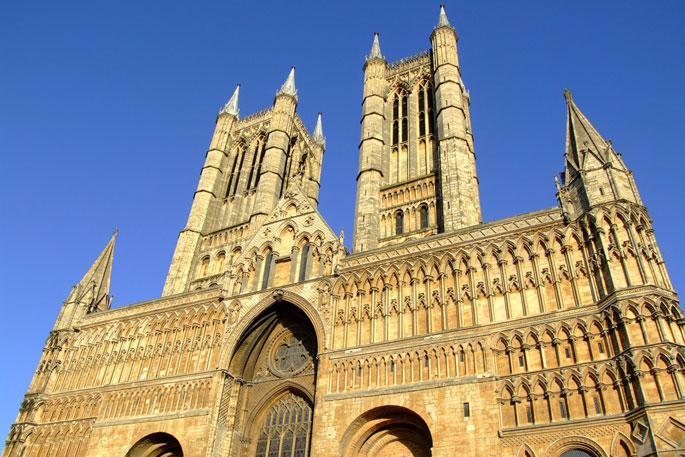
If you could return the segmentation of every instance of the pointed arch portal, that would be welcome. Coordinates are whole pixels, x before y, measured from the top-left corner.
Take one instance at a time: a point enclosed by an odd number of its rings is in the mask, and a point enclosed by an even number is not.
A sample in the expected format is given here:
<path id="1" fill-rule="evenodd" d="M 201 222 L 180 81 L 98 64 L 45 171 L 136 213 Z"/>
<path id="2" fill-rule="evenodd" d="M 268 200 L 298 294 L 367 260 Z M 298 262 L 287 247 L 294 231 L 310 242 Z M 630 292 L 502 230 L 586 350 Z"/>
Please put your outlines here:
<path id="1" fill-rule="evenodd" d="M 229 363 L 229 372 L 242 380 L 239 387 L 241 396 L 245 397 L 245 418 L 235 431 L 249 440 L 247 455 L 259 457 L 308 457 L 311 439 L 316 369 L 316 360 L 319 344 L 314 326 L 305 312 L 299 307 L 281 298 L 254 318 L 241 334 Z"/>

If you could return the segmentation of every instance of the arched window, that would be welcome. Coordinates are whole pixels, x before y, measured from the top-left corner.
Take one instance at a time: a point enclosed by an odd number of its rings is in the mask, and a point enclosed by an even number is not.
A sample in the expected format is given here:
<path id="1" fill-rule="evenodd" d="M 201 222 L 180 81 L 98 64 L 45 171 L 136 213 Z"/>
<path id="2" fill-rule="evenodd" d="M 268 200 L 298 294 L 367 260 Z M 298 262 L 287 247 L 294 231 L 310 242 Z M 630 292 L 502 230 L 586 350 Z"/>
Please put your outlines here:
<path id="1" fill-rule="evenodd" d="M 398 121 L 393 121 L 392 143 L 393 145 L 398 143 L 399 141 L 399 132 Z"/>
<path id="2" fill-rule="evenodd" d="M 225 263 L 225 254 L 226 253 L 222 252 L 218 254 L 217 259 L 217 269 L 216 273 L 219 274 L 223 272 Z"/>
<path id="3" fill-rule="evenodd" d="M 261 173 L 261 169 L 265 153 L 265 145 L 266 141 L 263 141 L 259 158 L 256 169 L 256 174 L 254 186 L 256 188 L 259 183 Z"/>
<path id="4" fill-rule="evenodd" d="M 395 235 L 399 235 L 403 233 L 403 213 L 402 211 L 398 211 L 395 215 Z"/>
<path id="5" fill-rule="evenodd" d="M 428 209 L 427 205 L 422 205 L 420 208 L 420 228 L 422 229 L 427 228 L 429 224 L 428 215 Z"/>
<path id="6" fill-rule="evenodd" d="M 293 393 L 290 393 L 276 403 L 266 417 L 265 423 L 260 431 L 256 451 L 256 457 L 308 457 L 307 444 L 310 438 L 311 430 L 312 411 L 311 407 L 305 399 Z"/>
<path id="7" fill-rule="evenodd" d="M 236 163 L 234 163 L 234 170 L 232 174 L 231 178 L 234 182 L 232 184 L 233 188 L 230 195 L 234 195 L 237 192 L 244 160 L 245 156 L 245 149 L 241 148 L 238 153 L 239 157 L 240 158 L 235 161 L 239 163 L 238 164 L 237 168 L 235 167 Z"/>
<path id="8" fill-rule="evenodd" d="M 309 253 L 309 243 L 307 243 L 303 246 L 300 257 L 299 276 L 299 281 L 304 281 L 306 278 L 306 273 L 308 261 Z"/>
<path id="9" fill-rule="evenodd" d="M 261 289 L 266 289 L 268 286 L 272 260 L 273 260 L 273 253 L 269 252 L 266 257 L 264 263 L 263 271 L 263 275 Z"/>
<path id="10" fill-rule="evenodd" d="M 209 272 L 210 257 L 206 257 L 201 260 L 200 268 L 200 272 L 199 276 L 202 277 L 207 276 Z"/>

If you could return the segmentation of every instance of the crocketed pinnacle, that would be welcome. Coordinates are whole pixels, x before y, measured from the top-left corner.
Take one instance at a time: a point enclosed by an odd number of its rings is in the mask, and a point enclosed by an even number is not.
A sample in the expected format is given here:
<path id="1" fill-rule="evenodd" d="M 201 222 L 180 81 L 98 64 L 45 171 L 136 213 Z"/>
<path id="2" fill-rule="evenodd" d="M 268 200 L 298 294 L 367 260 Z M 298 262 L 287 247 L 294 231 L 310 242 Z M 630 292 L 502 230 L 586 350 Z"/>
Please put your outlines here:
<path id="1" fill-rule="evenodd" d="M 591 158 L 602 164 L 606 161 L 606 153 L 610 146 L 601 136 L 590 122 L 579 109 L 574 102 L 570 91 L 565 88 L 564 95 L 568 107 L 567 118 L 566 160 L 577 170 L 583 169 L 588 165 L 587 161 Z"/>
<path id="2" fill-rule="evenodd" d="M 439 19 L 437 27 L 450 27 L 450 24 L 447 18 L 444 7 L 446 5 L 442 4 L 440 5 L 441 9 Z"/>
<path id="3" fill-rule="evenodd" d="M 292 66 L 291 70 L 286 80 L 276 95 L 283 95 L 281 94 L 289 95 L 297 99 L 297 91 L 295 87 L 295 66 Z"/>
<path id="4" fill-rule="evenodd" d="M 77 303 L 86 299 L 89 313 L 96 310 L 109 309 L 110 294 L 109 296 L 113 256 L 115 241 L 118 231 L 116 229 L 110 240 L 103 250 L 78 284 L 72 290 L 66 302 L 73 302 Z"/>
<path id="5" fill-rule="evenodd" d="M 220 112 L 219 114 L 227 114 L 232 115 L 238 117 L 239 113 L 238 103 L 239 95 L 240 83 L 238 83 L 236 88 L 231 98 Z"/>
<path id="6" fill-rule="evenodd" d="M 378 59 L 385 60 L 382 55 L 379 42 L 379 34 L 380 33 L 376 32 L 374 34 L 374 38 L 371 50 L 369 56 L 367 57 L 367 61 L 373 59 Z"/>
<path id="7" fill-rule="evenodd" d="M 317 121 L 312 137 L 315 142 L 320 145 L 325 149 L 326 140 L 323 135 L 322 124 L 322 114 L 323 113 L 319 112 Z"/>

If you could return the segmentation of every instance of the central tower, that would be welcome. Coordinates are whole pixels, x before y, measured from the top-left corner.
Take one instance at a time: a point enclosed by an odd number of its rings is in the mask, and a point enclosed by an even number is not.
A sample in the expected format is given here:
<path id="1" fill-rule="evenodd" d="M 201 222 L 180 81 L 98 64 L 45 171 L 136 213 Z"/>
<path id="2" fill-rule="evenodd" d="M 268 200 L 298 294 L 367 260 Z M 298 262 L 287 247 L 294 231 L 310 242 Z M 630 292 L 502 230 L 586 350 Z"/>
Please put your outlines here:
<path id="1" fill-rule="evenodd" d="M 388 65 L 381 52 L 377 32 L 364 66 L 365 71 L 361 138 L 354 235 L 354 252 L 360 252 L 442 232 L 447 232 L 481 223 L 481 213 L 469 110 L 470 98 L 461 79 L 457 50 L 457 35 L 441 6 L 439 21 L 430 37 L 432 48 Z"/>

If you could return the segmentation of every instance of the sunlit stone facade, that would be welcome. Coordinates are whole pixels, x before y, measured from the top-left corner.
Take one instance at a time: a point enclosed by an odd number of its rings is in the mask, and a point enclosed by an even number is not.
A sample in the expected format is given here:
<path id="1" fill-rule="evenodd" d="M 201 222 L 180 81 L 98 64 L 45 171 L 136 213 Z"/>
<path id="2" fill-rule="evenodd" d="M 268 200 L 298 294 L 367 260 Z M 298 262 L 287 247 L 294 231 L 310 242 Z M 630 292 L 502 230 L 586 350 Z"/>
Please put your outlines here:
<path id="1" fill-rule="evenodd" d="M 634 179 L 620 155 L 597 132 L 566 92 L 568 118 L 565 169 L 558 184 L 559 206 L 482 223 L 468 95 L 461 78 L 456 35 L 443 10 L 430 37 L 433 49 L 387 64 L 377 35 L 365 63 L 357 199 L 352 253 L 316 211 L 325 143 L 320 116 L 311 135 L 296 112 L 298 99 L 293 68 L 269 109 L 240 118 L 237 91 L 219 114 L 186 227 L 181 232 L 161 299 L 109 309 L 109 280 L 115 236 L 64 303 L 1 456 L 6 457 L 126 456 L 131 457 L 234 457 L 479 456 L 528 457 L 681 456 L 685 451 L 685 323 Z"/>

